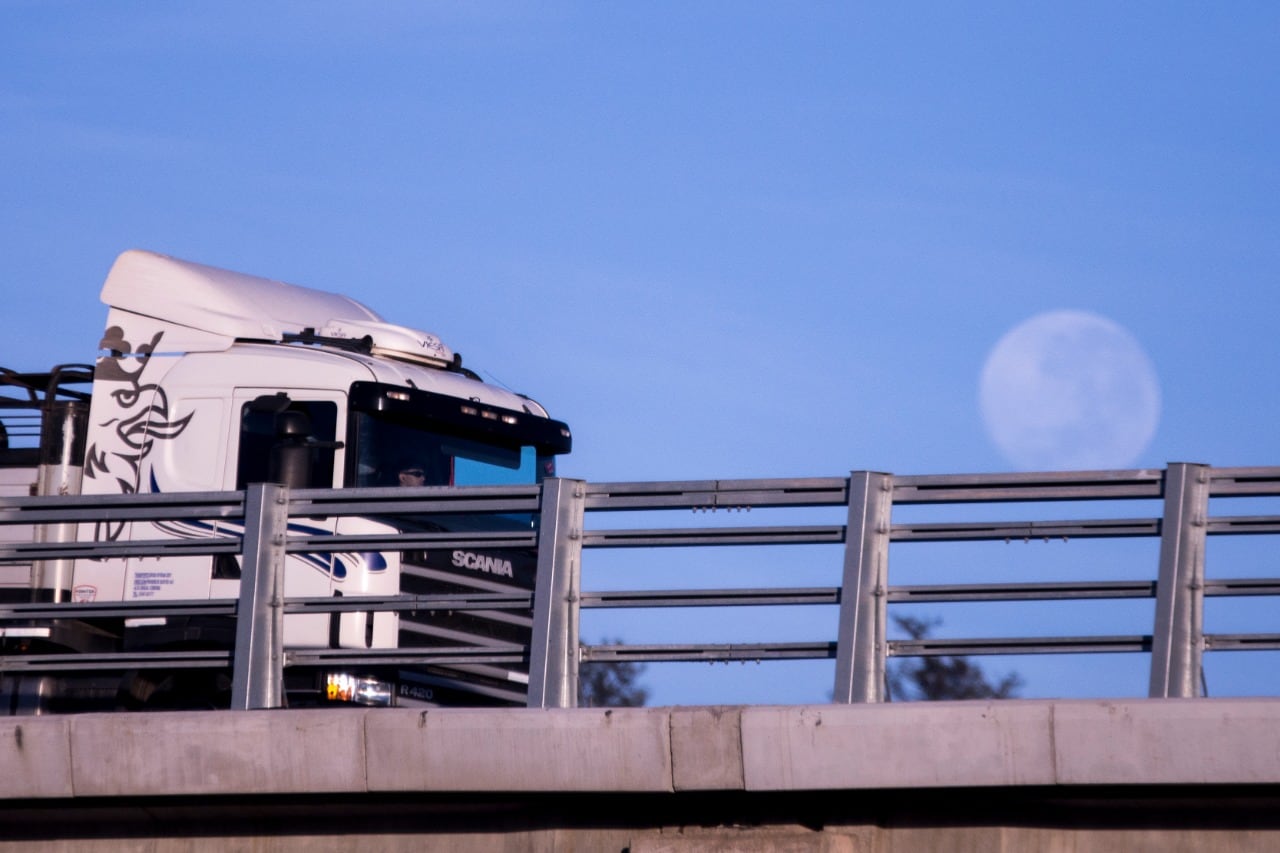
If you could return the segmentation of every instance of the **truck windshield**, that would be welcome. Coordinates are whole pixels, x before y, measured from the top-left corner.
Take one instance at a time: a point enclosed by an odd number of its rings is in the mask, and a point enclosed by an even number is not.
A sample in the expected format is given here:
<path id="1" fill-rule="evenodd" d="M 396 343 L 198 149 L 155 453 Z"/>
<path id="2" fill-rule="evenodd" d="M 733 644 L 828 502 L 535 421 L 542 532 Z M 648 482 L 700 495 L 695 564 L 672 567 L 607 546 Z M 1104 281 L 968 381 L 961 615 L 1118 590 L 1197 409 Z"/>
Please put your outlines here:
<path id="1" fill-rule="evenodd" d="M 537 450 L 531 446 L 503 446 L 466 437 L 439 433 L 425 428 L 391 421 L 369 414 L 357 413 L 355 426 L 358 451 L 355 486 L 445 486 L 533 484 L 540 481 L 543 473 L 554 473 L 554 468 L 540 468 Z M 549 457 L 544 464 L 554 466 Z"/>

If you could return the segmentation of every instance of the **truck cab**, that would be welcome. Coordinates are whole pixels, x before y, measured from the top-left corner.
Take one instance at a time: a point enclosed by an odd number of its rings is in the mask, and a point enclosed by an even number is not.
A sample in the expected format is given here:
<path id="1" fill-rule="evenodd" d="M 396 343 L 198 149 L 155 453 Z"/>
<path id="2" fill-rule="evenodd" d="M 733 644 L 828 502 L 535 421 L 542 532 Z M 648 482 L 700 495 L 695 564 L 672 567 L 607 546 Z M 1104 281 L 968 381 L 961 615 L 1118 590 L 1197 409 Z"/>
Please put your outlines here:
<path id="1" fill-rule="evenodd" d="M 555 473 L 555 458 L 571 449 L 571 432 L 533 400 L 480 381 L 436 335 L 390 323 L 354 299 L 136 250 L 119 256 L 100 293 L 109 310 L 87 400 L 79 399 L 83 432 L 43 477 L 37 493 L 121 494 L 222 491 L 275 481 L 296 488 L 390 487 L 534 484 Z M 286 597 L 389 595 L 407 591 L 532 588 L 532 554 L 456 554 L 320 553 L 289 555 L 285 571 Z M 220 556 L 116 557 L 69 561 L 31 571 L 33 598 L 72 602 L 236 597 L 240 575 L 236 557 Z M 472 618 L 446 626 L 412 614 L 348 612 L 331 615 L 289 615 L 285 621 L 285 647 L 395 648 L 401 645 L 461 642 L 525 629 L 519 617 Z M 76 538 L 101 542 L 238 535 L 242 521 L 216 520 L 80 524 Z M 306 535 L 388 532 L 386 518 L 307 519 Z M 456 682 L 502 685 L 520 681 L 520 674 L 481 669 L 422 676 L 446 691 Z M 487 690 L 495 700 L 518 700 L 519 692 L 499 686 Z M 434 696 L 438 691 L 426 686 L 415 695 Z"/>

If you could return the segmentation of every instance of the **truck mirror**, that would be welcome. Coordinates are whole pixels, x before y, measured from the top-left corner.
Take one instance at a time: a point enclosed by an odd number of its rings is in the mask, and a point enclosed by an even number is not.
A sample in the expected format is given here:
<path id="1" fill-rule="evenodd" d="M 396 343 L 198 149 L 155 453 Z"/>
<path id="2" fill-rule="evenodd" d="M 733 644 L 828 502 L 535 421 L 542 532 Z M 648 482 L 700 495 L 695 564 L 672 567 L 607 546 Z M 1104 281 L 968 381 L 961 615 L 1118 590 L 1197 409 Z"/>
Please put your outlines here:
<path id="1" fill-rule="evenodd" d="M 291 488 L 305 488 L 310 485 L 312 460 L 312 440 L 310 419 L 303 411 L 287 410 L 276 414 L 274 426 L 275 440 L 271 450 L 269 475 L 272 482 L 283 484 Z"/>
<path id="2" fill-rule="evenodd" d="M 278 430 L 276 422 L 278 416 L 287 411 L 292 401 L 284 392 L 259 396 L 245 406 L 242 423 L 243 431 L 258 435 L 276 437 Z"/>

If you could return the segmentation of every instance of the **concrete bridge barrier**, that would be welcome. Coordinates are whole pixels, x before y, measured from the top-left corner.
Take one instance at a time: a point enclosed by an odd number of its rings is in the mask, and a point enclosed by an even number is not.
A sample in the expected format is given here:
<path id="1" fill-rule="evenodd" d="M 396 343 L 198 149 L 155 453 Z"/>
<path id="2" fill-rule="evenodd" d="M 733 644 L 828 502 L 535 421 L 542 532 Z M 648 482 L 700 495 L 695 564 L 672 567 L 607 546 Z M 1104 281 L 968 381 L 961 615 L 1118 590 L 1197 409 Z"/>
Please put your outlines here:
<path id="1" fill-rule="evenodd" d="M 348 709 L 88 715 L 0 720 L 0 850 L 54 851 L 447 849 L 688 851 L 697 850 L 1239 850 L 1280 848 L 1280 699 L 954 702 L 910 704 L 533 710 L 517 709 Z"/>

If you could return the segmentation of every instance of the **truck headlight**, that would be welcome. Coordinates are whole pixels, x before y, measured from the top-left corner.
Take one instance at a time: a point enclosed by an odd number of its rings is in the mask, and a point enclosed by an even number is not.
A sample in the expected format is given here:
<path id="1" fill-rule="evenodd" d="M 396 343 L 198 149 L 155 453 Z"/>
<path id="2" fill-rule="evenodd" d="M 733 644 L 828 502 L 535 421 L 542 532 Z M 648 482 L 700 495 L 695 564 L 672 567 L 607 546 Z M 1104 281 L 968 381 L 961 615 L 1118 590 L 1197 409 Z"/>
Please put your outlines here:
<path id="1" fill-rule="evenodd" d="M 324 694 L 326 701 L 347 702 L 368 706 L 390 706 L 394 704 L 394 689 L 391 683 L 367 676 L 358 676 L 346 673 L 326 673 Z"/>

